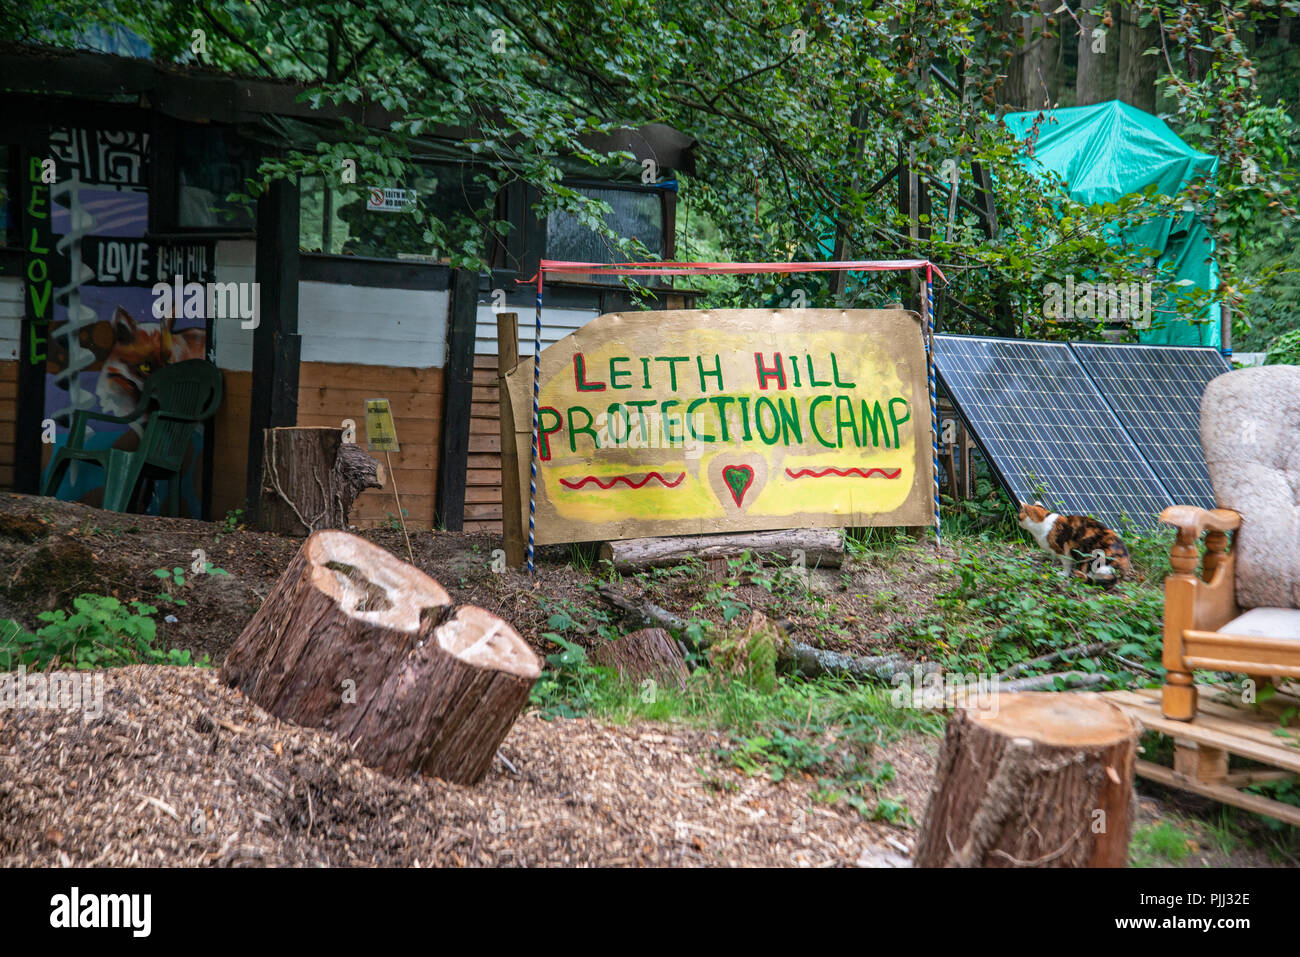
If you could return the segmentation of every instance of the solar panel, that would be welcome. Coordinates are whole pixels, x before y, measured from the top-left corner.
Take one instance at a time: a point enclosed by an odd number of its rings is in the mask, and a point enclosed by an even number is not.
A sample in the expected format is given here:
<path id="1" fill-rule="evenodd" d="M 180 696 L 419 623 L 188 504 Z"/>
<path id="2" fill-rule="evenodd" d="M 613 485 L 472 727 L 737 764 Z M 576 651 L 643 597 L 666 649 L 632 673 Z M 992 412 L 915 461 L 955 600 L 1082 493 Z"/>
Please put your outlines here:
<path id="1" fill-rule="evenodd" d="M 977 442 L 1017 501 L 1039 501 L 1062 513 L 1090 514 L 1112 527 L 1122 528 L 1124 518 L 1141 527 L 1153 527 L 1161 510 L 1173 501 L 1067 343 L 939 335 L 935 337 L 936 368 L 943 384 L 967 422 Z"/>
<path id="2" fill-rule="evenodd" d="M 1201 396 L 1209 380 L 1231 369 L 1217 350 L 1211 348 L 1078 343 L 1072 345 L 1073 351 L 1175 503 L 1215 508 L 1215 497 L 1199 442 L 1199 409 Z"/>

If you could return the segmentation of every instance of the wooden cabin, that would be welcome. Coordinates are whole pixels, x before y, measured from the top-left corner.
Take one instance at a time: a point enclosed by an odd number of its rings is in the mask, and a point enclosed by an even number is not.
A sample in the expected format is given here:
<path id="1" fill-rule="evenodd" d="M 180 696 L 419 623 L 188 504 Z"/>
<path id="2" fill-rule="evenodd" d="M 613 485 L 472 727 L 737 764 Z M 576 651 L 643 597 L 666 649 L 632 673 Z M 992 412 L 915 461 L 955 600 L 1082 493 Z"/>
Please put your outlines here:
<path id="1" fill-rule="evenodd" d="M 391 466 L 412 526 L 499 530 L 501 503 L 496 397 L 496 311 L 518 311 L 523 353 L 532 352 L 535 290 L 516 281 L 533 276 L 541 258 L 611 261 L 606 245 L 563 213 L 540 219 L 530 208 L 536 196 L 517 181 L 486 201 L 512 228 L 504 237 L 483 232 L 484 271 L 457 270 L 399 218 L 402 204 L 416 201 L 432 215 L 463 213 L 474 201 L 474 159 L 457 152 L 461 131 L 435 131 L 412 148 L 416 171 L 408 183 L 371 183 L 370 198 L 346 202 L 320 178 L 277 183 L 257 200 L 255 212 L 228 201 L 265 155 L 312 148 L 318 140 L 341 137 L 345 118 L 382 130 L 396 117 L 372 105 L 314 109 L 296 100 L 302 89 L 290 83 L 240 77 L 104 54 L 12 48 L 0 52 L 0 74 L 14 78 L 11 92 L 0 94 L 0 458 L 0 487 L 35 494 L 53 451 L 46 423 L 65 433 L 70 408 L 112 409 L 128 405 L 132 384 L 156 363 L 205 356 L 222 370 L 226 397 L 205 434 L 183 497 L 187 513 L 217 520 L 257 499 L 264 427 L 356 425 L 356 442 L 365 443 L 364 399 L 389 398 L 400 443 Z M 571 179 L 569 184 L 612 204 L 616 226 L 665 258 L 673 257 L 677 170 L 692 171 L 694 140 L 665 126 L 611 133 L 605 144 L 637 158 L 602 178 Z M 603 312 L 635 307 L 621 283 L 580 276 L 548 282 L 542 339 L 546 346 Z M 256 322 L 217 308 L 192 316 L 177 305 L 166 319 L 153 314 L 155 284 L 177 274 L 208 289 L 258 290 Z M 385 523 L 396 510 L 387 491 L 362 495 L 352 517 L 361 526 Z M 688 308 L 692 295 L 665 284 L 651 288 L 651 308 Z M 642 159 L 657 163 L 657 181 L 641 183 Z M 61 497 L 78 498 L 83 488 L 69 485 Z"/>

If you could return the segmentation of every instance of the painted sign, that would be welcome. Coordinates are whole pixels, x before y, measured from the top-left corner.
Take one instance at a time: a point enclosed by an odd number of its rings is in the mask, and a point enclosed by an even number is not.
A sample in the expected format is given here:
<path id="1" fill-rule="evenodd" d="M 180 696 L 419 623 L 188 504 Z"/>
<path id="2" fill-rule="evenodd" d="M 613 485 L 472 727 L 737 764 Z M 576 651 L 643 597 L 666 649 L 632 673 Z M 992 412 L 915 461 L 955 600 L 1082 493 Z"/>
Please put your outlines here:
<path id="1" fill-rule="evenodd" d="M 389 400 L 385 398 L 365 400 L 365 413 L 368 450 L 392 452 L 399 451 L 399 447 Z"/>
<path id="2" fill-rule="evenodd" d="M 402 212 L 416 205 L 416 191 L 412 189 L 370 187 L 367 192 L 366 210 L 377 212 Z"/>
<path id="3" fill-rule="evenodd" d="M 763 309 L 605 314 L 542 352 L 536 536 L 537 544 L 742 530 L 877 525 L 922 525 L 932 522 L 933 471 L 925 355 L 918 317 L 902 310 Z M 513 416 L 524 528 L 527 520 L 532 408 L 532 358 L 507 373 L 503 415 Z"/>

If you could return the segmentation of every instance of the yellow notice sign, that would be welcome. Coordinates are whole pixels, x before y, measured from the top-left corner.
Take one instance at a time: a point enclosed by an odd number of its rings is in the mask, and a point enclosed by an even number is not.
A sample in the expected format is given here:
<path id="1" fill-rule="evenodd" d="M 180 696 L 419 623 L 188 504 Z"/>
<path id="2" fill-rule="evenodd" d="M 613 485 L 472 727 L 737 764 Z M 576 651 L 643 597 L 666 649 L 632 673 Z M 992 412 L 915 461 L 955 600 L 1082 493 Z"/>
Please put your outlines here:
<path id="1" fill-rule="evenodd" d="M 805 309 L 634 312 L 602 315 L 541 354 L 536 543 L 819 526 L 920 525 L 933 521 L 933 473 L 926 361 L 918 317 L 903 311 Z M 533 373 L 530 357 L 506 375 L 515 434 L 523 526 L 527 528 Z"/>
<path id="2" fill-rule="evenodd" d="M 365 400 L 365 413 L 368 450 L 391 452 L 399 451 L 394 422 L 388 398 Z"/>

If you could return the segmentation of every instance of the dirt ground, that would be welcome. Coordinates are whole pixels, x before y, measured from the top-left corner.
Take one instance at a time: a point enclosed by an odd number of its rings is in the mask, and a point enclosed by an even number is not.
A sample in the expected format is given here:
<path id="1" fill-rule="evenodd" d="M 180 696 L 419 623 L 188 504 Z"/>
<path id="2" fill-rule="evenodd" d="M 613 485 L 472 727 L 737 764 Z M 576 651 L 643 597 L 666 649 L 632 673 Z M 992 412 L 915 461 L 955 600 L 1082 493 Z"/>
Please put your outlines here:
<path id="1" fill-rule="evenodd" d="M 479 788 L 461 788 L 438 781 L 395 781 L 362 767 L 328 734 L 279 722 L 219 683 L 212 670 L 138 667 L 110 672 L 106 682 L 104 722 L 83 725 L 80 716 L 53 711 L 0 712 L 0 864 L 620 865 L 906 866 L 916 825 L 878 823 L 813 799 L 814 781 L 792 776 L 775 785 L 764 776 L 748 776 L 712 756 L 725 737 L 718 732 L 646 723 L 620 727 L 589 719 L 548 722 L 528 714 L 510 732 L 499 760 Z M 217 523 L 115 514 L 72 503 L 0 492 L 0 615 L 35 628 L 37 614 L 86 591 L 151 602 L 164 587 L 188 603 L 158 613 L 165 646 L 188 649 L 219 664 L 301 542 Z M 802 640 L 860 653 L 879 651 L 879 632 L 893 621 L 924 614 L 947 573 L 931 549 L 902 549 L 842 570 L 816 571 L 813 584 L 833 597 L 839 637 L 814 607 L 790 606 L 755 584 L 743 584 L 732 594 L 788 625 Z M 588 558 L 567 548 L 542 549 L 536 577 L 491 570 L 496 536 L 412 530 L 416 564 L 443 584 L 455 601 L 479 604 L 505 618 L 543 655 L 554 651 L 542 637 L 550 607 L 601 608 L 586 575 L 574 572 Z M 1180 866 L 1277 866 L 1254 842 L 1224 842 L 1220 808 L 1211 802 L 1141 784 L 1137 829 L 1165 828 L 1187 845 Z M 882 790 L 922 819 L 939 740 L 909 736 L 879 747 L 873 758 L 892 764 L 897 776 Z M 625 579 L 620 587 L 687 617 L 721 617 L 711 602 L 707 569 Z M 398 529 L 374 529 L 361 534 L 404 558 L 406 549 Z M 189 573 L 196 551 L 228 575 Z M 163 585 L 154 570 L 183 568 L 184 586 Z M 1159 855 L 1146 855 L 1152 867 L 1168 863 Z"/>
<path id="2" fill-rule="evenodd" d="M 668 865 L 789 866 L 906 866 L 909 832 L 815 802 L 810 781 L 789 779 L 778 784 L 729 769 L 708 758 L 721 739 L 716 733 L 651 725 L 611 726 L 588 719 L 548 722 L 528 714 L 512 730 L 497 761 L 484 781 L 470 789 L 431 779 L 399 781 L 369 770 L 350 757 L 346 746 L 326 733 L 281 722 L 223 685 L 210 669 L 137 666 L 108 672 L 102 719 L 86 725 L 77 712 L 33 711 L 0 723 L 0 866 L 216 865 L 571 866 Z M 920 739 L 893 746 L 887 755 L 899 772 L 886 794 L 923 807 L 936 742 Z"/>
<path id="3" fill-rule="evenodd" d="M 0 491 L 0 618 L 14 618 L 32 628 L 40 611 L 65 606 L 76 595 L 88 591 L 151 603 L 163 587 L 154 570 L 182 568 L 187 584 L 169 590 L 188 604 L 164 610 L 178 620 L 160 625 L 160 637 L 167 647 L 189 649 L 218 665 L 301 544 L 301 540 L 208 522 L 113 513 L 78 504 Z M 476 604 L 502 616 L 543 655 L 555 651 L 541 636 L 548 616 L 545 602 L 600 607 L 584 576 L 574 575 L 568 546 L 540 549 L 534 579 L 517 570 L 493 571 L 493 551 L 501 546 L 496 535 L 410 529 L 415 565 L 439 581 L 457 602 Z M 893 621 L 925 612 L 934 593 L 940 567 L 931 549 L 917 549 L 922 559 L 878 565 L 860 561 L 847 577 L 842 570 L 813 570 L 813 585 L 834 595 L 840 637 L 829 637 L 825 627 L 814 627 L 809 608 L 780 602 L 757 585 L 741 585 L 733 595 L 781 621 L 803 641 L 867 655 L 877 650 L 872 635 Z M 707 602 L 708 575 L 660 574 L 645 582 L 628 580 L 623 585 L 630 597 L 644 597 L 687 617 L 720 619 L 721 611 Z M 359 534 L 405 559 L 405 546 L 400 529 L 366 529 Z M 196 550 L 227 575 L 191 575 Z"/>

